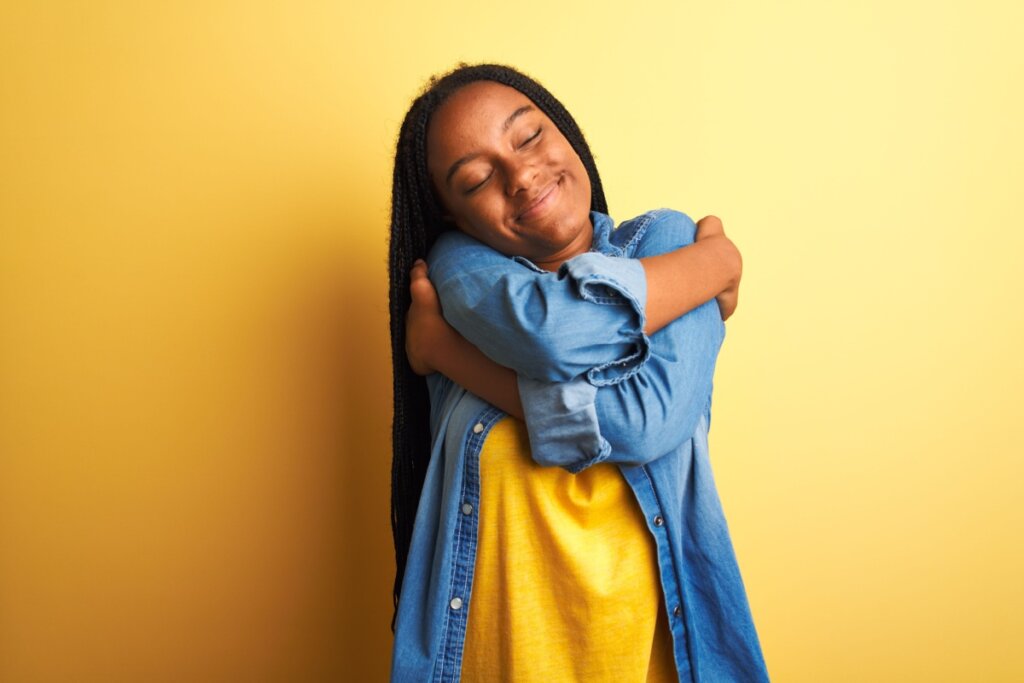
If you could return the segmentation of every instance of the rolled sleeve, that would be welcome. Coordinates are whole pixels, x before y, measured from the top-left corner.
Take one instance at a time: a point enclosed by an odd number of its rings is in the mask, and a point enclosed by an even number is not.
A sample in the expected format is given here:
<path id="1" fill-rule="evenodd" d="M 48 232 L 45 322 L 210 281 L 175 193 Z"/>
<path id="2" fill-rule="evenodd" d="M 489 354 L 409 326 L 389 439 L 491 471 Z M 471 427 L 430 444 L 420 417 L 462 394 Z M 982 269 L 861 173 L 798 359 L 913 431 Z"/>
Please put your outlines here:
<path id="1" fill-rule="evenodd" d="M 618 379 L 605 383 L 586 381 L 581 377 L 565 382 L 518 381 L 534 459 L 541 465 L 557 465 L 574 474 L 601 461 L 641 465 L 664 455 L 691 439 L 701 414 L 709 414 L 714 370 L 725 332 L 716 301 L 712 299 L 678 318 L 649 338 L 644 337 L 644 359 L 633 368 L 619 374 Z M 694 243 L 695 225 L 684 213 L 663 210 L 657 213 L 658 219 L 639 238 L 635 258 L 659 254 Z M 602 259 L 593 259 L 593 280 L 582 266 L 576 273 L 578 282 L 594 284 L 591 294 L 596 297 L 605 295 L 600 288 L 608 272 L 601 267 Z M 641 331 L 645 322 L 640 314 Z"/>
<path id="2" fill-rule="evenodd" d="M 597 304 L 629 307 L 631 313 L 626 325 L 619 332 L 634 343 L 634 351 L 624 357 L 596 365 L 587 371 L 586 377 L 593 386 L 611 385 L 629 378 L 647 361 L 650 355 L 650 340 L 644 332 L 646 321 L 644 308 L 646 300 L 646 275 L 642 264 L 637 260 L 612 257 L 596 252 L 587 252 L 566 262 L 559 268 L 575 282 L 579 296 L 584 300 Z"/>
<path id="3" fill-rule="evenodd" d="M 597 387 L 582 379 L 561 383 L 532 380 L 519 374 L 518 383 L 533 460 L 544 466 L 558 466 L 574 474 L 609 457 L 612 445 L 600 434 L 595 402 Z"/>
<path id="4" fill-rule="evenodd" d="M 437 290 L 445 319 L 463 336 L 493 360 L 531 379 L 562 383 L 583 376 L 597 386 L 624 380 L 649 358 L 649 339 L 643 334 L 646 281 L 642 265 L 634 260 L 591 252 L 570 259 L 555 273 L 542 270 L 520 258 L 508 258 L 463 233 L 449 232 L 441 235 L 428 257 L 430 277 Z"/>
<path id="5" fill-rule="evenodd" d="M 555 274 L 540 269 L 525 259 L 506 257 L 462 233 L 444 233 L 427 258 L 447 322 L 494 361 L 515 371 L 534 461 L 544 466 L 559 466 L 574 474 L 602 461 L 642 464 L 661 456 L 692 436 L 695 422 L 708 406 L 716 358 L 725 330 L 714 299 L 698 307 L 649 337 L 644 333 L 647 281 L 640 257 L 663 253 L 693 243 L 696 225 L 683 213 L 659 209 L 630 242 L 637 248 L 629 257 L 589 252 L 566 261 Z"/>

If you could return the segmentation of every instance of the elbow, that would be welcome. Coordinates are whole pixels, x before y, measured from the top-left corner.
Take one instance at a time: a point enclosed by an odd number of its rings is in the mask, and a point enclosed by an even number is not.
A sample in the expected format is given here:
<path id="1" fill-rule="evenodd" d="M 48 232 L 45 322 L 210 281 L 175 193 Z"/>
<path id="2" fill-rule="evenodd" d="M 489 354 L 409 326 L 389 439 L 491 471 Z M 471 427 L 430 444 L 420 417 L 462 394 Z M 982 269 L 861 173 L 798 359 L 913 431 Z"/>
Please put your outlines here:
<path id="1" fill-rule="evenodd" d="M 663 430 L 656 431 L 646 428 L 634 432 L 629 439 L 610 439 L 610 461 L 637 466 L 648 464 L 677 449 L 683 444 L 685 440 L 675 438 L 675 435 L 667 433 Z"/>
<path id="2" fill-rule="evenodd" d="M 659 400 L 657 396 L 648 396 L 642 401 L 623 400 L 599 405 L 599 418 L 602 432 L 611 447 L 611 456 L 613 460 L 637 465 L 646 464 L 660 457 L 675 447 L 675 436 L 678 426 L 673 424 L 671 406 Z"/>
<path id="3" fill-rule="evenodd" d="M 679 449 L 693 437 L 700 415 L 700 408 L 707 402 L 694 396 L 682 401 L 671 402 L 667 396 L 665 401 L 656 399 L 638 402 L 629 406 L 629 410 L 620 414 L 606 413 L 601 415 L 602 431 L 611 446 L 611 460 L 638 465 L 647 464 Z"/>

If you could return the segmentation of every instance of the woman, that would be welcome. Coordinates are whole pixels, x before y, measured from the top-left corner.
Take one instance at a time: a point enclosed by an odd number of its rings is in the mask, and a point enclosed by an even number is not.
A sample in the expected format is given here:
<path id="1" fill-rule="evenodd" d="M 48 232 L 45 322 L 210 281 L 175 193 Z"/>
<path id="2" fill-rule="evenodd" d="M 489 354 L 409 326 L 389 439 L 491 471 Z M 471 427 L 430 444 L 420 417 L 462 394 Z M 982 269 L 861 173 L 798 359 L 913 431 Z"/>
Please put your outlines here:
<path id="1" fill-rule="evenodd" d="M 747 680 L 768 679 L 708 462 L 707 449 L 712 374 L 727 318 L 735 307 L 740 271 L 739 253 L 710 216 L 698 227 L 680 212 L 657 209 L 613 228 L 591 153 L 570 114 L 544 87 L 515 70 L 497 65 L 462 66 L 429 84 L 403 121 L 395 162 L 391 241 L 391 323 L 395 397 L 392 515 L 397 564 L 392 680 Z"/>

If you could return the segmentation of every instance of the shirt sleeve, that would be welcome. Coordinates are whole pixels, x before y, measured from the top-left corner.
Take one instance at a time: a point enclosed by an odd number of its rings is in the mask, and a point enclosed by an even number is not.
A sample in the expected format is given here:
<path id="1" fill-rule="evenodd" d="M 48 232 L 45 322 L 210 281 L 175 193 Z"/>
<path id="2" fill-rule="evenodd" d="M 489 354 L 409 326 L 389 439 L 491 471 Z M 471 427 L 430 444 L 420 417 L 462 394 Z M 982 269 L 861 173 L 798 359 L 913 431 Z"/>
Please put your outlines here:
<path id="1" fill-rule="evenodd" d="M 677 449 L 694 434 L 701 415 L 709 413 L 714 369 L 726 329 L 714 298 L 671 322 L 649 338 L 649 353 L 646 362 L 623 381 L 600 386 L 580 376 L 558 384 L 519 376 L 518 382 L 534 460 L 541 464 L 562 467 L 574 474 L 601 461 L 641 465 Z M 697 228 L 686 214 L 668 211 L 661 220 L 655 221 L 645 230 L 634 256 L 638 258 L 664 253 L 693 243 Z"/>
<path id="2" fill-rule="evenodd" d="M 645 324 L 646 276 L 637 258 L 663 253 L 693 243 L 697 226 L 683 213 L 663 210 L 641 235 L 633 258 L 612 257 L 592 252 L 568 260 L 556 274 L 543 271 L 523 259 L 509 259 L 461 233 L 445 233 L 431 252 L 430 275 L 438 291 L 446 319 L 465 337 L 495 361 L 516 371 L 534 461 L 547 466 L 558 466 L 575 473 L 601 461 L 643 464 L 672 450 L 691 437 L 701 414 L 708 407 L 715 362 L 725 332 L 715 299 L 705 303 L 648 337 L 642 330 Z"/>
<path id="3" fill-rule="evenodd" d="M 451 231 L 442 234 L 428 256 L 429 274 L 439 296 L 445 320 L 493 361 L 515 370 L 521 377 L 550 382 L 564 382 L 581 376 L 596 385 L 613 384 L 634 374 L 649 358 L 650 340 L 643 332 L 645 321 L 646 277 L 640 262 L 589 251 L 564 263 L 557 273 L 545 271 L 523 258 L 509 258 L 461 232 Z"/>

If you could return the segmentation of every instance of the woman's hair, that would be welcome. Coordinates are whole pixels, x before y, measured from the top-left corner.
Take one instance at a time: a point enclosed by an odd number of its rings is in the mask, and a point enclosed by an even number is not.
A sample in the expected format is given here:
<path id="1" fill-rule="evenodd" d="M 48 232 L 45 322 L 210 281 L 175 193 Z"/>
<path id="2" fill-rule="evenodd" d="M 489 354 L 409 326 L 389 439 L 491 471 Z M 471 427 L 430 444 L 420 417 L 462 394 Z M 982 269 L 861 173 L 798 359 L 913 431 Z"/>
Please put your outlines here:
<path id="1" fill-rule="evenodd" d="M 405 318 L 411 302 L 409 289 L 411 268 L 415 259 L 424 258 L 440 233 L 454 227 L 442 218 L 444 212 L 433 189 L 427 167 L 426 140 L 429 122 L 436 109 L 461 87 L 478 80 L 489 80 L 514 88 L 526 96 L 549 117 L 567 139 L 586 168 L 592 187 L 591 210 L 608 213 L 602 185 L 590 150 L 577 124 L 562 104 L 540 84 L 513 68 L 496 64 L 460 65 L 440 77 L 433 75 L 409 108 L 400 129 L 394 163 L 389 253 L 390 325 L 393 374 L 393 445 L 391 518 L 397 566 L 393 595 L 396 612 L 391 625 L 393 631 L 415 516 L 430 455 L 429 400 L 425 379 L 412 372 L 405 351 Z"/>

